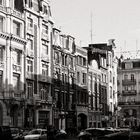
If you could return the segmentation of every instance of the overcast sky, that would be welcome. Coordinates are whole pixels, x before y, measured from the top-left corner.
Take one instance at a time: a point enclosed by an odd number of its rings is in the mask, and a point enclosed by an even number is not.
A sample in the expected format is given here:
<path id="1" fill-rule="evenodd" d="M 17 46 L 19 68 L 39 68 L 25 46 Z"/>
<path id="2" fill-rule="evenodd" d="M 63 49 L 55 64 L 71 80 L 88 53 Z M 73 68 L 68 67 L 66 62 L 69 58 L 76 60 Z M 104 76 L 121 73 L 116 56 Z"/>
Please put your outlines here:
<path id="1" fill-rule="evenodd" d="M 118 52 L 123 51 L 135 51 L 138 49 L 140 50 L 140 0 L 49 0 L 51 1 L 51 5 L 52 15 L 55 22 L 56 27 L 61 28 L 62 32 L 74 36 L 78 45 L 84 46 L 88 46 L 89 43 L 91 43 L 91 18 L 92 20 L 92 31 L 93 35 L 92 39 L 92 43 L 107 43 L 108 39 L 115 39 L 115 42 L 117 46 L 117 50 Z"/>

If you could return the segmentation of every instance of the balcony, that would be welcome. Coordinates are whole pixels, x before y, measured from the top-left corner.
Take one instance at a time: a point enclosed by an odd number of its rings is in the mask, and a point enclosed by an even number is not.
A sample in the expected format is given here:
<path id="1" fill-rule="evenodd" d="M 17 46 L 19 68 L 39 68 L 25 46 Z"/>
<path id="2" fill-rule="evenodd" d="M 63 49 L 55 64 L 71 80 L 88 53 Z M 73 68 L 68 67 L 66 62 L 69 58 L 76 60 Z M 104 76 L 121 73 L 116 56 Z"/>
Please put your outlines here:
<path id="1" fill-rule="evenodd" d="M 126 101 L 128 102 L 124 101 L 120 101 L 119 103 L 118 101 L 118 105 L 140 105 L 140 102 L 138 101 Z"/>
<path id="2" fill-rule="evenodd" d="M 122 84 L 123 86 L 130 85 L 136 85 L 136 79 L 133 80 L 129 79 L 125 79 L 127 80 L 122 80 Z"/>
<path id="3" fill-rule="evenodd" d="M 19 99 L 23 98 L 21 99 L 25 98 L 24 92 L 21 90 L 14 90 L 10 91 L 4 91 L 3 94 L 3 98 L 6 99 L 12 99 L 10 98 Z"/>
<path id="4" fill-rule="evenodd" d="M 137 91 L 135 90 L 130 90 L 126 91 L 128 90 L 123 90 L 122 93 L 123 96 L 132 96 L 137 94 Z"/>
<path id="5" fill-rule="evenodd" d="M 13 64 L 13 72 L 20 73 L 21 73 L 21 66 L 16 64 Z"/>
<path id="6" fill-rule="evenodd" d="M 40 75 L 38 76 L 39 80 L 40 81 L 50 83 L 51 83 L 51 78 L 48 76 Z"/>

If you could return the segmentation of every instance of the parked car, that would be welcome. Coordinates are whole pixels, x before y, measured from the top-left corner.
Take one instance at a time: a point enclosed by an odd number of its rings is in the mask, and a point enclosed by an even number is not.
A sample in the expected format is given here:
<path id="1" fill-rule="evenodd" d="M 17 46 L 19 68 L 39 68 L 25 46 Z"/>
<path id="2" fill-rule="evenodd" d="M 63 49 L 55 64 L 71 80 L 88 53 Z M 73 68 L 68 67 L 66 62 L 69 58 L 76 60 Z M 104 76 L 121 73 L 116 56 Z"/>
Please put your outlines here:
<path id="1" fill-rule="evenodd" d="M 12 140 L 12 136 L 11 131 L 9 126 L 0 126 L 0 140 Z"/>
<path id="2" fill-rule="evenodd" d="M 46 140 L 47 138 L 47 130 L 45 129 L 35 129 L 31 130 L 25 137 L 24 135 L 24 140 Z"/>
<path id="3" fill-rule="evenodd" d="M 20 128 L 16 127 L 10 127 L 12 138 L 14 140 L 18 140 L 19 134 L 20 134 L 22 130 Z"/>

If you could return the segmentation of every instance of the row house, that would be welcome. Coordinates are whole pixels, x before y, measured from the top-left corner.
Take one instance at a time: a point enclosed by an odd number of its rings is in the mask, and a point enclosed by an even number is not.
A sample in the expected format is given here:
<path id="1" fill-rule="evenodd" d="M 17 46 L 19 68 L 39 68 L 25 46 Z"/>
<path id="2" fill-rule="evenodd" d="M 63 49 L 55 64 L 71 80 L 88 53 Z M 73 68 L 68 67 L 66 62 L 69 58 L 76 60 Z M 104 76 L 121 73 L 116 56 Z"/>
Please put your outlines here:
<path id="1" fill-rule="evenodd" d="M 53 107 L 53 122 L 54 126 L 58 129 L 65 129 L 69 130 L 74 127 L 76 127 L 76 114 L 75 109 L 76 105 L 75 92 L 76 91 L 75 84 L 76 67 L 75 66 L 75 40 L 72 36 L 61 34 L 61 31 L 55 28 L 53 28 L 53 32 L 52 51 L 52 72 L 53 70 L 52 77 L 53 82 L 52 89 Z"/>
<path id="2" fill-rule="evenodd" d="M 89 105 L 88 100 L 88 71 L 87 50 L 81 47 L 77 46 L 76 47 L 76 104 L 77 120 L 77 126 L 78 130 L 80 130 L 84 129 L 88 127 L 88 103 Z"/>
<path id="3" fill-rule="evenodd" d="M 107 61 L 108 77 L 107 75 L 108 79 L 108 94 L 109 92 L 108 96 L 109 112 L 109 119 L 110 121 L 109 126 L 114 127 L 118 127 L 117 124 L 117 117 L 116 119 L 117 113 L 117 104 L 118 106 L 117 101 L 117 73 L 118 61 L 116 56 L 115 55 L 115 51 L 116 51 L 115 49 L 116 47 L 114 43 L 114 39 L 110 39 L 107 44 L 110 48 L 109 50 L 108 48 L 107 55 Z"/>
<path id="4" fill-rule="evenodd" d="M 140 59 L 123 59 L 123 57 L 122 56 L 119 60 L 118 73 L 118 108 L 119 106 L 118 115 L 118 126 L 121 127 L 125 127 L 129 126 L 131 127 L 135 127 L 140 125 L 140 87 L 139 89 L 140 81 Z"/>
<path id="5" fill-rule="evenodd" d="M 25 38 L 27 42 L 25 53 L 26 53 L 26 57 L 25 62 L 26 66 L 25 71 L 25 89 L 26 97 L 25 112 L 24 127 L 34 127 L 37 125 L 40 127 L 44 127 L 50 124 L 52 124 L 52 111 L 51 103 L 52 105 L 51 92 L 51 38 L 53 22 L 51 18 L 51 13 L 50 9 L 49 2 L 48 0 L 44 0 L 40 1 L 36 0 L 26 0 L 25 3 L 24 14 L 25 12 Z"/>
<path id="6" fill-rule="evenodd" d="M 117 70 L 117 64 L 114 57 L 114 40 L 110 40 L 109 43 L 109 44 L 104 43 L 100 44 L 90 44 L 88 48 L 88 66 L 89 64 L 88 72 L 89 77 L 88 80 L 89 89 L 88 87 L 89 95 L 89 111 L 90 109 L 89 116 L 89 126 L 92 127 L 107 127 L 116 125 L 116 119 L 111 119 L 114 114 L 117 103 L 117 86 L 116 88 L 117 80 L 117 73 L 116 68 Z"/>

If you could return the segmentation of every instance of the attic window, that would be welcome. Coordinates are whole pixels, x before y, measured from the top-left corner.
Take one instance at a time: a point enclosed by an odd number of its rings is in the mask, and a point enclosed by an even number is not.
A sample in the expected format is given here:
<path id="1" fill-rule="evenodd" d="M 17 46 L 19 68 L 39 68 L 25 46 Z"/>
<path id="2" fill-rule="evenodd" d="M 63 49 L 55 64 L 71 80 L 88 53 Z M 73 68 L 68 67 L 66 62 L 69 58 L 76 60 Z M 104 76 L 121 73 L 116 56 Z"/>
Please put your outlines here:
<path id="1" fill-rule="evenodd" d="M 14 0 L 14 9 L 21 12 L 23 11 L 23 0 Z"/>

